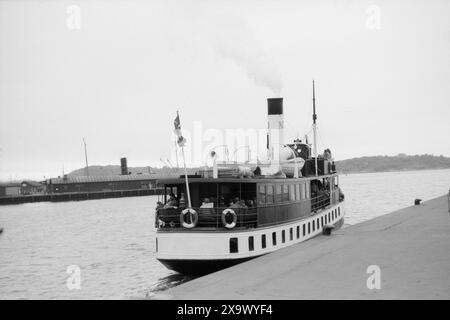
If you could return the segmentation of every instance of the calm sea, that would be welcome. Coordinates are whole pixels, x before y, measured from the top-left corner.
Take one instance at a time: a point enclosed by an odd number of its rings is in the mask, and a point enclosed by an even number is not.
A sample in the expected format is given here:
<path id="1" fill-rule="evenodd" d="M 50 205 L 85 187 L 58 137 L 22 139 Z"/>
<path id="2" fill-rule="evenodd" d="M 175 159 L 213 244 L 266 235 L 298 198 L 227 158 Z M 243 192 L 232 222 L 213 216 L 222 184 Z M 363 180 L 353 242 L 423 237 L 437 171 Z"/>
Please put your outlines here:
<path id="1" fill-rule="evenodd" d="M 143 298 L 189 279 L 169 271 L 154 258 L 154 208 L 158 197 L 135 197 L 60 203 L 37 203 L 9 206 L 0 206 L 0 227 L 4 227 L 4 232 L 0 236 L 0 299 L 115 299 L 126 299 Z M 340 182 L 346 197 L 347 225 L 355 224 L 413 204 L 415 198 L 426 200 L 448 193 L 450 186 L 450 170 L 355 174 L 341 175 Z M 81 283 L 80 289 L 68 290 L 67 279 L 74 275 L 73 271 L 67 272 L 69 266 L 79 266 Z"/>

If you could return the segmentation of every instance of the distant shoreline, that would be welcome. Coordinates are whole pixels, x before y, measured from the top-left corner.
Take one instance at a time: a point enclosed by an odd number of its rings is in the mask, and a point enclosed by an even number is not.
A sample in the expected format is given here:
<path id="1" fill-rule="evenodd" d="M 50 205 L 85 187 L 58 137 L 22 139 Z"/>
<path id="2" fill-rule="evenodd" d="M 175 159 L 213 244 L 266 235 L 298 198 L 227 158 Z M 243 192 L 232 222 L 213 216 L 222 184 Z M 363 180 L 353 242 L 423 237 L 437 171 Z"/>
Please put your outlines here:
<path id="1" fill-rule="evenodd" d="M 340 171 L 338 169 L 338 174 L 342 175 L 355 174 L 377 173 L 399 173 L 410 172 L 429 171 L 449 170 L 450 170 L 450 166 L 446 168 L 437 168 L 417 169 L 412 169 L 410 168 L 406 169 L 394 170 L 374 171 L 346 171 L 348 172 Z"/>
<path id="2" fill-rule="evenodd" d="M 443 170 L 450 169 L 450 157 L 446 157 L 442 155 L 438 156 L 428 154 L 418 155 L 407 155 L 401 153 L 396 156 L 366 156 L 342 160 L 336 160 L 335 163 L 339 174 L 381 173 L 382 172 L 399 172 L 437 170 Z M 171 167 L 167 166 L 161 167 L 156 167 L 144 166 L 142 167 L 128 167 L 128 172 L 133 175 L 144 174 L 157 174 L 165 176 L 174 175 L 180 175 L 184 173 L 182 168 Z M 121 169 L 120 165 L 91 165 L 89 168 L 89 175 L 97 177 L 114 176 L 121 175 Z M 68 177 L 86 176 L 86 168 L 79 168 L 67 174 Z M 203 166 L 187 167 L 189 174 L 193 174 L 197 171 L 204 168 Z M 11 183 L 11 181 L 1 180 L 0 183 Z M 21 179 L 16 181 L 33 180 L 31 179 Z"/>

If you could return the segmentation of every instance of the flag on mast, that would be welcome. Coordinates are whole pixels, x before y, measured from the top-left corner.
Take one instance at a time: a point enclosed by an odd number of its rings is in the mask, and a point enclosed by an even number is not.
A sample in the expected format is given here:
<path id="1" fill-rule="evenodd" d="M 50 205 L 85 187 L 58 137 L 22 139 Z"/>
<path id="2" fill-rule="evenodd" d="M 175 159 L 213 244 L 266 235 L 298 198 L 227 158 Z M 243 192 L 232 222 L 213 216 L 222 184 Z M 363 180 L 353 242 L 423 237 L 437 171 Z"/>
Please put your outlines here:
<path id="1" fill-rule="evenodd" d="M 179 147 L 183 147 L 185 145 L 186 141 L 186 139 L 182 136 L 181 129 L 181 124 L 178 111 L 177 110 L 177 115 L 174 121 L 174 132 L 177 137 L 177 143 Z"/>
<path id="2" fill-rule="evenodd" d="M 182 148 L 183 162 L 185 179 L 186 187 L 186 191 L 188 199 L 188 208 L 191 208 L 191 201 L 190 194 L 188 177 L 185 158 L 184 147 L 186 140 L 182 135 L 181 130 L 181 124 L 179 114 L 177 110 L 177 115 L 174 121 L 174 132 L 177 137 L 177 142 L 178 146 Z"/>

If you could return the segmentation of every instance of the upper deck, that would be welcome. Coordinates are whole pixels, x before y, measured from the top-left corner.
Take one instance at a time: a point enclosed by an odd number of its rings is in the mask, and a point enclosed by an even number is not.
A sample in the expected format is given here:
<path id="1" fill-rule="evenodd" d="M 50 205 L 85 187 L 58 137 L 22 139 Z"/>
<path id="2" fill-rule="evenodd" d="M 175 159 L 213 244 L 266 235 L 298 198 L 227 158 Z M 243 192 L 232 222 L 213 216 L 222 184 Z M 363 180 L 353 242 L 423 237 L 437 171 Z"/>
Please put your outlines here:
<path id="1" fill-rule="evenodd" d="M 262 176 L 255 177 L 251 178 L 206 178 L 199 175 L 194 175 L 188 176 L 189 183 L 248 183 L 267 184 L 282 183 L 300 181 L 308 181 L 321 179 L 325 179 L 334 177 L 338 177 L 338 172 L 334 173 L 315 176 L 310 176 L 295 178 L 269 178 Z M 178 178 L 174 178 L 158 179 L 157 182 L 158 185 L 168 185 L 185 184 L 185 179 L 182 175 Z"/>

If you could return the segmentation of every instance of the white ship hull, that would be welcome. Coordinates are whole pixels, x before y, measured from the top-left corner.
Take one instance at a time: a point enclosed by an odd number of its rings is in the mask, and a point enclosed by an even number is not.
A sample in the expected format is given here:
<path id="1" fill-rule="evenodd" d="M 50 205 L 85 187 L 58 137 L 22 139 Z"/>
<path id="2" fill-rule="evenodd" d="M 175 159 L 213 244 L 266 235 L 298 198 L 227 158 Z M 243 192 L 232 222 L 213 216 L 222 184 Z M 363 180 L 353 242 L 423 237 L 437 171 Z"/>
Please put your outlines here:
<path id="1" fill-rule="evenodd" d="M 211 272 L 293 245 L 305 241 L 322 233 L 325 226 L 333 225 L 337 229 L 342 226 L 345 214 L 344 202 L 340 202 L 335 205 L 324 209 L 309 217 L 281 224 L 244 230 L 226 231 L 202 231 L 188 230 L 184 232 L 158 231 L 156 243 L 156 258 L 170 269 L 185 274 L 202 274 Z M 231 241 L 236 243 L 232 249 Z M 265 246 L 263 240 L 265 236 Z M 252 236 L 253 240 L 249 240 Z"/>

